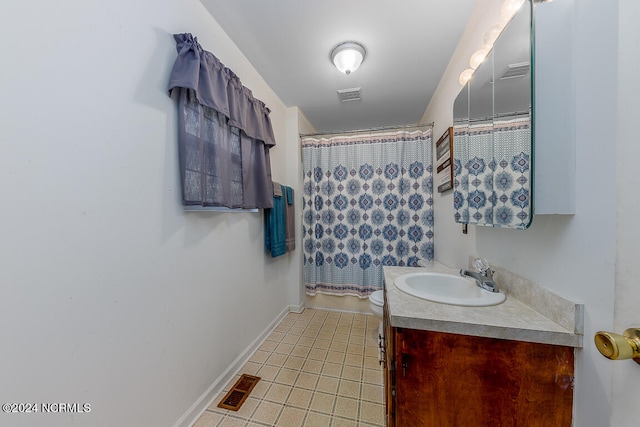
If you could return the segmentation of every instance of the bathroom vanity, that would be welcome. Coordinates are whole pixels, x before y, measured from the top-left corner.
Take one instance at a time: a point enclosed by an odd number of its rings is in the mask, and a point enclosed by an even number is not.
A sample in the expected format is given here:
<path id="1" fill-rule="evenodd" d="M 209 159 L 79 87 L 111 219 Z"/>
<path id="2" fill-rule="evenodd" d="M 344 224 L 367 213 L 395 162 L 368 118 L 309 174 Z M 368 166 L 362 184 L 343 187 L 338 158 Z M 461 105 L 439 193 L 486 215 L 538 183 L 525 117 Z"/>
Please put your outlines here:
<path id="1" fill-rule="evenodd" d="M 519 290 L 515 279 L 502 287 L 513 291 L 526 293 L 520 297 L 536 308 L 522 302 L 508 292 L 504 304 L 485 307 L 467 307 L 436 303 L 411 296 L 399 290 L 393 283 L 398 276 L 418 269 L 402 267 L 385 267 L 385 299 L 384 312 L 385 390 L 387 426 L 455 427 L 465 425 L 498 427 L 502 426 L 535 427 L 541 426 L 570 427 L 572 423 L 574 369 L 574 349 L 582 346 L 582 306 L 560 298 L 541 288 L 532 290 L 532 283 L 519 284 L 528 288 Z M 457 270 L 436 263 L 428 270 L 456 274 Z M 498 280 L 510 279 L 508 271 L 503 274 L 497 273 Z"/>

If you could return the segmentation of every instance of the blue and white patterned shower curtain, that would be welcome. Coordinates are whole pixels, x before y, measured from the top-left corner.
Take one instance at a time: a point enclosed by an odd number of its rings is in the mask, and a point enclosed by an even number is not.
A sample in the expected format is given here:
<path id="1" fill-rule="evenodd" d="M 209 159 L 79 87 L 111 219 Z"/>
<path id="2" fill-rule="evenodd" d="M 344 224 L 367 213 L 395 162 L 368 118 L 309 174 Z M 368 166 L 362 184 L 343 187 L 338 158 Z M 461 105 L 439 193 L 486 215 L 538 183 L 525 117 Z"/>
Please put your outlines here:
<path id="1" fill-rule="evenodd" d="M 531 169 L 530 165 L 531 139 L 531 120 L 527 117 L 500 120 L 490 123 L 454 126 L 454 206 L 456 222 L 522 229 L 526 228 L 531 220 Z"/>
<path id="2" fill-rule="evenodd" d="M 353 295 L 363 298 L 383 286 L 382 266 L 416 266 L 420 259 L 433 260 L 432 142 L 431 130 L 399 131 L 317 138 L 302 138 L 302 149 L 304 180 L 303 213 L 304 279 L 307 294 Z"/>

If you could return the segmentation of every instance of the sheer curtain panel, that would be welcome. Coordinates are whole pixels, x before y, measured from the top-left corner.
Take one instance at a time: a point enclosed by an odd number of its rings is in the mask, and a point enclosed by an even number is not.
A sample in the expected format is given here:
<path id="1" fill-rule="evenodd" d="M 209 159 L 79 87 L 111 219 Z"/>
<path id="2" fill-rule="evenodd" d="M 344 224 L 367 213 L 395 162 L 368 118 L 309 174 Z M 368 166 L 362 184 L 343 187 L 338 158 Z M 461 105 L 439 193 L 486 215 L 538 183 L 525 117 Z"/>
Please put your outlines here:
<path id="1" fill-rule="evenodd" d="M 187 33 L 174 35 L 178 53 L 169 81 L 169 92 L 178 91 L 179 136 L 178 141 L 183 204 L 187 206 L 221 207 L 251 209 L 256 208 L 269 208 L 273 206 L 273 186 L 271 176 L 269 149 L 276 144 L 269 116 L 270 111 L 263 102 L 253 97 L 252 93 L 231 70 L 227 68 L 211 53 L 202 49 L 196 38 Z"/>

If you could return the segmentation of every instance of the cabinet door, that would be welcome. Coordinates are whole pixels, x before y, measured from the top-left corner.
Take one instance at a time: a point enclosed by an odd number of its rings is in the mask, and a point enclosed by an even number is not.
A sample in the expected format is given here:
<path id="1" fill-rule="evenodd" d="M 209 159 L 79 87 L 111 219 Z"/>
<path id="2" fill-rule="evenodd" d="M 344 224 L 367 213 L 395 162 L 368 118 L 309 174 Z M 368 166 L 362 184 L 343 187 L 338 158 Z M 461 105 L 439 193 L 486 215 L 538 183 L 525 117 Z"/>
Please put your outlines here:
<path id="1" fill-rule="evenodd" d="M 571 427 L 573 394 L 573 348 L 557 346 L 407 329 L 401 329 L 396 332 L 396 382 L 395 417 L 397 426 L 446 427 L 472 426 L 480 427 Z"/>
<path id="2" fill-rule="evenodd" d="M 387 310 L 388 305 L 385 299 L 384 310 L 384 335 L 383 339 L 385 367 L 384 375 L 385 403 L 386 427 L 395 427 L 395 356 L 394 342 L 395 344 L 395 329 L 390 326 L 389 314 Z"/>

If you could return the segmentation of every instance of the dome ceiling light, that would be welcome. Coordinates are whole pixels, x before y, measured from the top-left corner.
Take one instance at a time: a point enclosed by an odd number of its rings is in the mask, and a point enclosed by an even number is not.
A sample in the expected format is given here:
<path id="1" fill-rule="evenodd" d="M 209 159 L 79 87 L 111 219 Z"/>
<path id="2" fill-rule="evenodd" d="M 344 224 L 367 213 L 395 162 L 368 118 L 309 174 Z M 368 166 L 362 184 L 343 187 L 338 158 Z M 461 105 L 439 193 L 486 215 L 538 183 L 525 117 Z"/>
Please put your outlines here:
<path id="1" fill-rule="evenodd" d="M 366 57 L 366 50 L 362 44 L 352 41 L 348 41 L 339 44 L 332 49 L 330 56 L 332 62 L 340 72 L 348 75 L 357 70 Z"/>

